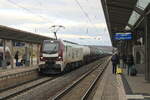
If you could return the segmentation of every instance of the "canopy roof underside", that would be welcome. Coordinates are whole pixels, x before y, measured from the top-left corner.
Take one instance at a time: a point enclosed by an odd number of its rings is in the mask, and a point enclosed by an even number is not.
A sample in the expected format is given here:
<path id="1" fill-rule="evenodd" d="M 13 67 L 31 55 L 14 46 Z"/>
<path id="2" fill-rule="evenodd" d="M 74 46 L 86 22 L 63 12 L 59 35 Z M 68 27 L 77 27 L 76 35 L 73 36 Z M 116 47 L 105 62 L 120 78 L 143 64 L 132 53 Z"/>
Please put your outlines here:
<path id="1" fill-rule="evenodd" d="M 106 20 L 106 21 L 110 35 L 113 47 L 114 45 L 115 47 L 115 41 L 113 39 L 113 34 L 117 32 L 122 32 L 126 31 L 125 28 L 128 24 L 128 21 L 136 4 L 137 0 L 101 0 L 102 2 L 102 4 Z"/>
<path id="2" fill-rule="evenodd" d="M 19 41 L 25 42 L 36 43 L 40 43 L 44 40 L 48 39 L 52 39 L 52 38 L 40 35 L 35 34 L 30 32 L 23 31 L 21 30 L 15 29 L 8 27 L 0 25 L 0 37 L 1 39 L 5 39 Z"/>

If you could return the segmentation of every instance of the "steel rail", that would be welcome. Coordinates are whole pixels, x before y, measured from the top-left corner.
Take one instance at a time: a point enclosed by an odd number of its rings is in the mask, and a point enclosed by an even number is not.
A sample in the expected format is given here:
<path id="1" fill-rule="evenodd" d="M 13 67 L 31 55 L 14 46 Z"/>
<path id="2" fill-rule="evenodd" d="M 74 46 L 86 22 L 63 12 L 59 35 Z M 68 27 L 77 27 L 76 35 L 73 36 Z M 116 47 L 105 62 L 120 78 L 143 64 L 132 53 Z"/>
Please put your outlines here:
<path id="1" fill-rule="evenodd" d="M 58 100 L 66 94 L 68 93 L 66 92 L 68 92 L 74 87 L 81 81 L 91 73 L 97 69 L 97 67 L 98 69 L 100 65 L 101 66 L 103 62 L 102 63 L 98 65 L 94 68 L 83 75 L 81 77 L 75 81 L 70 85 L 58 94 L 53 97 L 52 100 Z"/>
<path id="2" fill-rule="evenodd" d="M 110 60 L 108 60 L 108 62 L 107 60 L 105 64 L 104 62 L 104 66 L 105 66 L 102 71 L 103 72 L 99 73 L 95 80 L 93 82 L 88 89 L 81 99 L 82 100 L 87 100 L 87 99 L 91 92 L 94 87 L 101 77 L 105 71 Z"/>
<path id="3" fill-rule="evenodd" d="M 58 77 L 53 78 L 55 77 L 51 77 L 47 79 L 46 77 L 43 81 L 33 85 L 29 86 L 28 87 L 21 90 L 15 91 L 15 93 L 10 94 L 6 96 L 0 97 L 0 99 L 2 99 L 3 100 L 12 98 L 20 94 L 32 89 L 43 84 L 53 80 L 57 78 Z M 28 83 L 24 84 L 20 86 L 27 85 L 28 85 Z M 38 81 L 37 79 L 35 82 Z M 5 90 L 4 92 L 6 92 Z M 33 82 L 34 82 L 34 81 L 33 80 Z M 29 84 L 30 84 L 30 83 L 29 82 Z M 18 87 L 19 87 L 19 86 L 18 85 Z M 16 86 L 16 88 L 17 88 L 17 87 Z"/>

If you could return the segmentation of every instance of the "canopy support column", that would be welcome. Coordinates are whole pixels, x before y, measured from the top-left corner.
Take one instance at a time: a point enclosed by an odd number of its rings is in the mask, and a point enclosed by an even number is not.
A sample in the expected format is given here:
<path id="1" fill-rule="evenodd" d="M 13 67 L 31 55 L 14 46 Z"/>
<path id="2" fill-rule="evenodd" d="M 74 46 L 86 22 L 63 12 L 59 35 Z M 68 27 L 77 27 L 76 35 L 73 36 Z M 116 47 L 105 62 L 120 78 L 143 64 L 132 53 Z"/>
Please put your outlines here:
<path id="1" fill-rule="evenodd" d="M 5 57 L 6 53 L 5 55 L 6 49 L 6 40 L 4 38 L 3 43 L 3 61 L 2 65 L 5 69 L 6 67 L 6 55 Z"/>
<path id="2" fill-rule="evenodd" d="M 14 56 L 13 45 L 13 41 L 11 40 L 7 40 L 6 43 L 6 45 L 10 51 L 10 58 L 8 57 L 7 59 L 11 61 L 9 62 L 11 66 L 11 68 L 14 68 Z M 9 56 L 9 54 L 6 55 Z M 7 63 L 8 63 L 8 62 L 7 61 Z"/>
<path id="3" fill-rule="evenodd" d="M 37 62 L 38 66 L 40 62 L 40 48 L 41 48 L 40 44 L 37 44 Z"/>
<path id="4" fill-rule="evenodd" d="M 150 81 L 150 44 L 149 46 L 150 40 L 150 14 L 148 14 L 147 16 L 146 14 L 145 23 L 145 79 L 146 81 Z"/>

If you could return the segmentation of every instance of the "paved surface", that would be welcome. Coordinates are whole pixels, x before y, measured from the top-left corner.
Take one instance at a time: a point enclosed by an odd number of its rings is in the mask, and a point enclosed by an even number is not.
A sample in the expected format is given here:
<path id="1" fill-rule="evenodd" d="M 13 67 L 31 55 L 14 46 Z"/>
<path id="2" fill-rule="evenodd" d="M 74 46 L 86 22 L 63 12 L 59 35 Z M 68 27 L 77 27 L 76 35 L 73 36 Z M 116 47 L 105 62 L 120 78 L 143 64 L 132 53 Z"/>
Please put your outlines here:
<path id="1" fill-rule="evenodd" d="M 12 100 L 47 100 L 47 99 L 51 100 L 53 96 L 59 93 L 65 89 L 63 88 L 65 88 L 71 83 L 82 75 L 94 66 L 101 62 L 99 59 L 98 61 L 96 61 L 90 64 L 84 66 L 71 72 L 56 78 L 56 79 L 53 80 L 39 86 L 31 90 L 29 90 L 29 91 L 19 95 L 16 97 L 12 98 Z"/>
<path id="2" fill-rule="evenodd" d="M 136 98 L 142 99 L 143 98 L 145 100 L 150 100 L 150 83 L 146 82 L 144 78 L 144 74 L 137 74 L 137 76 L 129 76 L 125 73 L 124 72 L 123 78 L 124 86 L 125 84 L 126 88 L 128 88 L 126 92 L 127 96 L 127 98 L 133 98 L 133 99 L 134 100 L 134 98 Z M 129 89 L 130 91 L 131 92 L 128 91 Z"/>
<path id="3" fill-rule="evenodd" d="M 117 91 L 120 91 L 120 85 L 117 80 L 117 75 L 113 74 L 112 73 L 111 68 L 112 70 L 112 66 L 110 62 L 108 66 L 108 67 L 105 72 L 104 75 L 104 76 L 99 84 L 99 87 L 98 87 L 96 92 L 93 98 L 93 100 L 120 100 L 119 97 L 120 93 Z"/>
<path id="4" fill-rule="evenodd" d="M 38 65 L 35 65 L 31 67 L 25 66 L 27 67 L 21 67 L 23 66 L 19 67 L 18 67 L 11 69 L 1 69 L 0 72 L 0 77 L 13 74 L 18 73 L 24 72 L 27 71 L 33 70 L 38 68 Z"/>
<path id="5" fill-rule="evenodd" d="M 131 89 L 134 94 L 149 94 L 150 96 L 150 83 L 146 82 L 144 78 L 144 75 L 143 74 L 139 74 L 139 75 L 133 77 L 133 76 L 124 75 Z"/>
<path id="6" fill-rule="evenodd" d="M 99 87 L 98 87 L 93 99 L 94 100 L 150 100 L 150 83 L 146 82 L 143 74 L 137 74 L 139 75 L 132 77 L 134 76 L 129 76 L 126 74 L 126 70 L 125 69 L 123 75 L 115 75 L 111 73 L 112 66 L 111 63 L 110 63 L 104 74 L 104 76 L 100 83 L 99 82 Z"/>

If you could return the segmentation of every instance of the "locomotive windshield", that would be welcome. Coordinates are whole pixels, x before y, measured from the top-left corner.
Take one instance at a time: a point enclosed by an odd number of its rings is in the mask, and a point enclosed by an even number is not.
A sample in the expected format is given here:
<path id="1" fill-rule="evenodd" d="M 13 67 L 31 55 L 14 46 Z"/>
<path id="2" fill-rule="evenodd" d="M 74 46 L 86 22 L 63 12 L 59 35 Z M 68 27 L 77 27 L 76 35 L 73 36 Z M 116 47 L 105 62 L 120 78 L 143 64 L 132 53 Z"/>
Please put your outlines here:
<path id="1" fill-rule="evenodd" d="M 49 53 L 47 54 L 57 53 L 58 51 L 59 44 L 55 42 L 51 43 L 52 42 L 46 42 L 44 43 L 43 44 L 43 53 Z"/>

